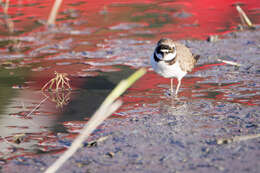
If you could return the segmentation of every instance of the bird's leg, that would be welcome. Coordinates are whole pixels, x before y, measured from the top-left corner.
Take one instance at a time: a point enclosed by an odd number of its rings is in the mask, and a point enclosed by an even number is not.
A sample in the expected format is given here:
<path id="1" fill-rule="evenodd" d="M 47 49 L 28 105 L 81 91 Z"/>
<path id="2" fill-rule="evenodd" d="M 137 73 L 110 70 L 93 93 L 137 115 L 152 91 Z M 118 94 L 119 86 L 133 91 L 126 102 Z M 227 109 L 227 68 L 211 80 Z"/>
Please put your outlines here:
<path id="1" fill-rule="evenodd" d="M 169 79 L 171 80 L 171 86 L 170 90 L 171 94 L 170 92 L 171 96 L 173 93 L 173 78 Z"/>
<path id="2" fill-rule="evenodd" d="M 175 93 L 176 98 L 181 84 L 181 79 L 178 79 L 178 82 L 177 87 Z"/>

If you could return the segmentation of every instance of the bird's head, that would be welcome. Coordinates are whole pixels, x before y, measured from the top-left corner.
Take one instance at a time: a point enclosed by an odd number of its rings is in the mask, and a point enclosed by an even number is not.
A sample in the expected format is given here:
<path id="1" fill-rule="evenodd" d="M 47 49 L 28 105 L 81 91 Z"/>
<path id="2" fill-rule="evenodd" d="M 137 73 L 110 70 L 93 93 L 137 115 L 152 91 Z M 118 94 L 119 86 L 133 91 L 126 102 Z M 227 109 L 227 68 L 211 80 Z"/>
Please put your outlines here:
<path id="1" fill-rule="evenodd" d="M 158 41 L 157 46 L 155 50 L 155 54 L 159 60 L 164 61 L 171 61 L 175 58 L 177 54 L 176 51 L 176 47 L 173 41 L 173 40 L 167 38 L 163 38 Z"/>

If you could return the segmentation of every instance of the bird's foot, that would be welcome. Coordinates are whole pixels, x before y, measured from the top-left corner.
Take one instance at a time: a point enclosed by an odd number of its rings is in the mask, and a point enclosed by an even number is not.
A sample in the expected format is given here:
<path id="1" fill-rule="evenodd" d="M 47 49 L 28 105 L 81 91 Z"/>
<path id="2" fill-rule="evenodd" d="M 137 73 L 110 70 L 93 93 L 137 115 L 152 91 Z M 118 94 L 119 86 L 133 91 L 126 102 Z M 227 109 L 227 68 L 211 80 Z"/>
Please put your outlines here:
<path id="1" fill-rule="evenodd" d="M 166 95 L 175 99 L 178 99 L 178 95 L 174 92 L 170 90 L 167 90 L 166 93 Z"/>
<path id="2" fill-rule="evenodd" d="M 174 92 L 170 91 L 172 90 L 167 90 L 166 93 L 167 96 L 174 96 Z"/>

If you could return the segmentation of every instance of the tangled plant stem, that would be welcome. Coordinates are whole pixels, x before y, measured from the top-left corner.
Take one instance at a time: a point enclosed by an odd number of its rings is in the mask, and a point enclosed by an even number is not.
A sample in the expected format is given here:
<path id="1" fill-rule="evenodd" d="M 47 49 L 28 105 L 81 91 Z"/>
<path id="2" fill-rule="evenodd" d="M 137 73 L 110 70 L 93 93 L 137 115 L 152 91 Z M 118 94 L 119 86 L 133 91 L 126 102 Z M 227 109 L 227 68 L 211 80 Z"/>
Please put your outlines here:
<path id="1" fill-rule="evenodd" d="M 41 90 L 43 91 L 47 89 L 50 91 L 53 91 L 55 89 L 56 92 L 60 90 L 71 90 L 70 84 L 69 83 L 70 79 L 67 76 L 69 75 L 65 73 L 59 73 L 55 71 L 55 75 L 57 75 L 49 81 L 43 86 Z M 55 88 L 54 86 L 55 83 Z"/>

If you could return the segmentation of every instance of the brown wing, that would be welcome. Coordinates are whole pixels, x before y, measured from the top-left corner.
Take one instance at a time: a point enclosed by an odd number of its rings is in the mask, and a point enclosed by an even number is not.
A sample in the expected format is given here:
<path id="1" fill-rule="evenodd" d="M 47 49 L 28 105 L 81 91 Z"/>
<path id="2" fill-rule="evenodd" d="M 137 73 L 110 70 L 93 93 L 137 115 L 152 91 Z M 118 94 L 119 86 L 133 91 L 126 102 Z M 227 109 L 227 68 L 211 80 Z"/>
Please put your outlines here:
<path id="1" fill-rule="evenodd" d="M 182 70 L 187 72 L 191 72 L 193 68 L 194 67 L 197 60 L 192 54 L 188 48 L 182 44 L 177 42 L 175 42 L 176 50 L 177 50 L 177 54 L 176 61 L 178 61 Z"/>

